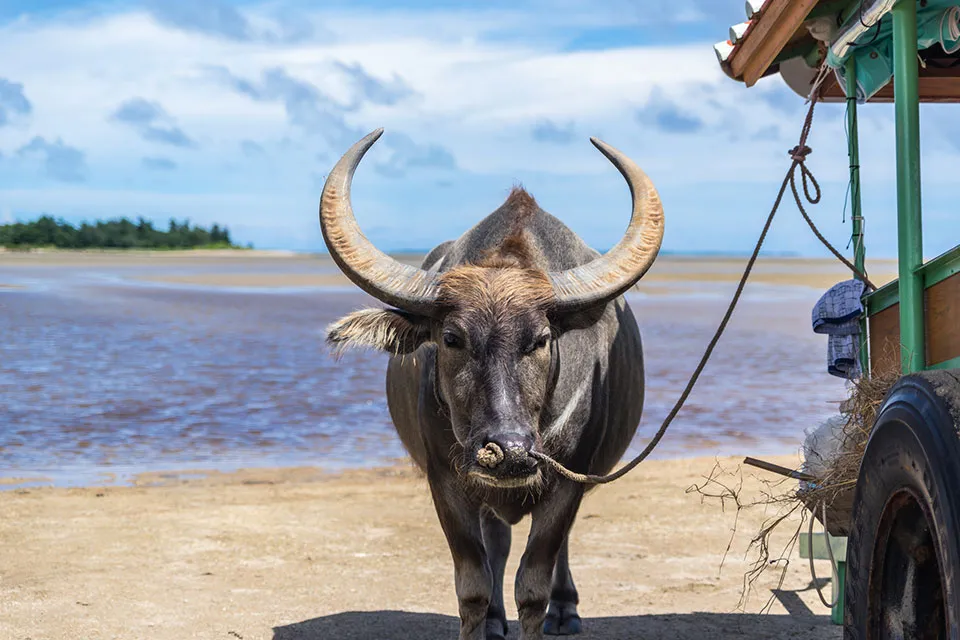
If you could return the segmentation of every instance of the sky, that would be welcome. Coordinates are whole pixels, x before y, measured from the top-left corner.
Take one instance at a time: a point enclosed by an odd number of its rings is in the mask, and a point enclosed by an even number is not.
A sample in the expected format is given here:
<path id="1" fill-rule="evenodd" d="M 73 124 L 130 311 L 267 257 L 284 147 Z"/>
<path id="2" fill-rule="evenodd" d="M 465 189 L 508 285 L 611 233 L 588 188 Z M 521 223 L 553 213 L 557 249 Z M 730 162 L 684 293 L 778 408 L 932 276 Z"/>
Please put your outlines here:
<path id="1" fill-rule="evenodd" d="M 383 250 L 424 249 L 461 234 L 499 206 L 513 185 L 521 184 L 549 211 L 600 250 L 617 243 L 630 217 L 629 191 L 619 174 L 588 141 L 593 135 L 627 153 L 657 184 L 667 215 L 663 251 L 745 253 L 751 250 L 786 169 L 805 114 L 804 101 L 775 76 L 749 89 L 722 74 L 712 48 L 744 14 L 743 0 L 555 0 L 466 2 L 450 0 L 333 0 L 317 4 L 297 1 L 149 0 L 144 2 L 65 0 L 0 0 L 0 215 L 0 223 L 50 214 L 74 223 L 101 218 L 145 216 L 165 227 L 168 218 L 229 226 L 235 240 L 261 247 L 324 252 L 317 214 L 323 180 L 341 154 L 373 128 L 386 132 L 361 164 L 353 187 L 354 208 L 364 233 Z M 925 254 L 932 257 L 958 241 L 954 172 L 960 153 L 960 121 L 944 106 L 922 108 Z M 893 257 L 897 254 L 893 106 L 867 105 L 859 113 L 868 256 Z M 823 202 L 810 211 L 829 239 L 842 248 L 849 241 L 849 211 L 844 212 L 848 173 L 843 106 L 818 105 L 807 162 L 823 187 Z M 788 202 L 768 238 L 767 251 L 812 256 L 827 255 Z"/>

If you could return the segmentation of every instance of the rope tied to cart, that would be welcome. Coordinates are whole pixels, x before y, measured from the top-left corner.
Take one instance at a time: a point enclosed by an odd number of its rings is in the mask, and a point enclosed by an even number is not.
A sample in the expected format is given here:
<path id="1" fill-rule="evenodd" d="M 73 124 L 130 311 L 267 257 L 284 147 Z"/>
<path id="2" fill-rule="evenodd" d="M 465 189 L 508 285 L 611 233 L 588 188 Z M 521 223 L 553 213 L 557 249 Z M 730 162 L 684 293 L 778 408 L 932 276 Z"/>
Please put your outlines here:
<path id="1" fill-rule="evenodd" d="M 810 104 L 797 145 L 787 152 L 792 162 L 783 180 L 774 203 L 728 307 L 718 327 L 693 373 L 677 401 L 653 437 L 639 455 L 615 472 L 603 476 L 572 471 L 548 455 L 538 451 L 531 451 L 530 455 L 553 469 L 561 476 L 573 482 L 589 485 L 608 484 L 624 476 L 646 459 L 656 447 L 684 405 L 710 359 L 734 312 L 764 243 L 768 232 L 789 186 L 799 211 L 817 238 L 871 290 L 876 289 L 865 273 L 859 270 L 836 249 L 821 233 L 807 213 L 796 182 L 797 170 L 800 171 L 803 195 L 807 202 L 814 205 L 821 201 L 821 189 L 814 175 L 804 162 L 812 150 L 807 144 L 818 95 L 815 90 L 810 97 Z"/>
<path id="2" fill-rule="evenodd" d="M 814 523 L 816 519 L 814 510 L 811 511 L 813 515 L 809 518 L 808 539 L 808 552 L 809 568 L 815 590 L 822 604 L 828 608 L 833 608 L 839 600 L 839 595 L 835 596 L 832 601 L 828 601 L 824 595 L 818 580 L 814 564 Z M 821 502 L 821 520 L 824 524 L 824 537 L 827 554 L 831 566 L 833 579 L 836 580 L 841 573 L 834 555 L 830 538 L 826 530 L 827 515 L 826 506 L 826 502 Z"/>

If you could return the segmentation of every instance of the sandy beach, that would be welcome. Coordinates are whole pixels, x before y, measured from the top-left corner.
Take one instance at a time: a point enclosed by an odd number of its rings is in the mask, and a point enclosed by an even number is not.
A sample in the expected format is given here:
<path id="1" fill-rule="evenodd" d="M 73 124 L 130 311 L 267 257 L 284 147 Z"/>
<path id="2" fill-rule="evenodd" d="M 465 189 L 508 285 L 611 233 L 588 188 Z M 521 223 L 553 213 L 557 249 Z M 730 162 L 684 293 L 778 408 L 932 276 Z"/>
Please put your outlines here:
<path id="1" fill-rule="evenodd" d="M 0 638 L 61 640 L 87 638 L 337 640 L 399 639 L 444 640 L 456 637 L 457 622 L 451 563 L 423 478 L 402 466 L 333 474 L 310 468 L 254 470 L 205 478 L 145 474 L 131 487 L 18 489 L 0 494 L 0 538 L 4 546 L 0 583 Z M 743 638 L 827 639 L 841 636 L 816 598 L 806 566 L 794 551 L 783 587 L 777 591 L 778 572 L 770 569 L 738 612 L 747 562 L 746 546 L 765 514 L 744 510 L 722 571 L 721 565 L 736 513 L 687 490 L 712 470 L 714 458 L 648 462 L 626 478 L 587 496 L 572 534 L 571 557 L 585 623 L 584 640 Z M 525 519 L 516 529 L 506 588 L 510 591 L 529 520 Z M 743 497 L 755 497 L 762 486 L 752 470 L 747 473 Z M 727 459 L 721 464 L 734 470 L 738 461 Z M 777 458 L 782 464 L 797 464 L 796 458 Z M 515 621 L 515 605 L 507 603 L 510 618 Z M 772 596 L 770 612 L 759 613 Z"/>
<path id="2" fill-rule="evenodd" d="M 285 640 L 449 639 L 457 636 L 452 564 L 423 479 L 406 465 L 383 466 L 398 454 L 383 402 L 381 356 L 359 353 L 338 364 L 322 353 L 321 327 L 365 301 L 324 256 L 245 252 L 0 253 L 0 330 L 10 332 L 0 365 L 0 391 L 6 394 L 8 435 L 0 446 L 0 540 L 0 638 L 59 640 L 107 638 Z M 625 479 L 588 495 L 572 534 L 571 554 L 587 639 L 840 638 L 813 590 L 808 570 L 795 548 L 782 587 L 776 569 L 767 572 L 741 607 L 745 572 L 756 557 L 747 547 L 769 512 L 743 511 L 731 543 L 736 511 L 687 491 L 712 471 L 715 452 L 796 451 L 800 432 L 839 399 L 839 385 L 822 371 L 823 345 L 809 330 L 809 306 L 822 289 L 848 276 L 833 261 L 763 258 L 756 270 L 757 290 L 746 298 L 701 385 L 662 447 L 673 459 L 650 460 Z M 647 434 L 676 398 L 739 276 L 745 260 L 662 256 L 634 296 L 647 342 L 649 398 L 641 432 Z M 505 589 L 510 592 L 529 522 L 516 529 Z M 743 499 L 748 502 L 760 495 L 762 472 L 750 470 L 745 477 Z M 893 275 L 892 263 L 878 262 L 871 268 L 878 283 Z M 152 465 L 193 471 L 141 473 Z M 797 458 L 778 456 L 778 463 L 796 467 Z M 723 466 L 736 469 L 741 457 L 723 459 Z M 781 545 L 797 527 L 795 521 L 781 534 Z"/>

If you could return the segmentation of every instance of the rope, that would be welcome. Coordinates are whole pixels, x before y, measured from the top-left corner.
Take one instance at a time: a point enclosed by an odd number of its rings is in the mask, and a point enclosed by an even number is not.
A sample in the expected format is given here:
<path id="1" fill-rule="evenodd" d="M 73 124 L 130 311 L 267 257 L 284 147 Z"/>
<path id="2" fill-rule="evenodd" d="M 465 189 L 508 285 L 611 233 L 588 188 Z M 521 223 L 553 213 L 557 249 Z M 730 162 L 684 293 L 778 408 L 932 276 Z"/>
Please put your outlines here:
<path id="1" fill-rule="evenodd" d="M 685 403 L 702 373 L 727 326 L 739 301 L 788 186 L 790 186 L 798 208 L 818 239 L 871 288 L 875 288 L 855 266 L 847 260 L 824 238 L 806 212 L 796 185 L 796 169 L 800 167 L 804 194 L 809 204 L 817 204 L 821 197 L 820 187 L 813 175 L 805 165 L 805 160 L 812 150 L 806 144 L 812 124 L 818 93 L 811 95 L 810 104 L 801 133 L 798 145 L 788 152 L 792 162 L 784 178 L 773 206 L 767 218 L 755 247 L 748 261 L 735 293 L 715 333 L 682 393 L 656 433 L 640 454 L 617 471 L 604 476 L 580 473 L 570 470 L 546 454 L 536 451 L 530 451 L 531 456 L 553 468 L 557 473 L 568 480 L 582 484 L 594 485 L 610 483 L 624 476 L 646 459 L 658 444 Z M 810 189 L 812 184 L 814 194 Z"/>
<path id="2" fill-rule="evenodd" d="M 947 38 L 951 41 L 956 43 L 960 38 L 960 8 L 955 6 L 946 10 L 941 17 L 940 28 L 940 43 L 946 54 L 951 55 L 960 49 L 960 42 L 950 47 L 946 46 L 944 35 L 944 28 L 946 25 Z"/>
<path id="3" fill-rule="evenodd" d="M 871 282 L 867 276 L 845 257 L 824 237 L 808 214 L 800 198 L 796 183 L 795 172 L 791 169 L 788 176 L 791 189 L 793 193 L 798 209 L 814 234 L 834 256 L 838 258 L 859 279 L 864 282 L 869 289 L 875 290 L 876 286 Z M 809 203 L 814 204 L 820 203 L 821 191 L 818 183 L 813 175 L 802 161 L 799 164 L 801 173 L 804 195 Z M 810 184 L 814 187 L 815 196 L 810 195 Z M 810 147 L 804 147 L 806 154 L 811 152 Z M 792 156 L 796 148 L 790 152 Z"/>
<path id="4" fill-rule="evenodd" d="M 813 550 L 813 532 L 815 515 L 811 513 L 808 531 L 808 546 L 809 566 L 813 584 L 820 600 L 828 608 L 832 608 L 838 603 L 840 596 L 838 589 L 833 602 L 828 602 L 823 593 L 818 581 L 814 565 Z M 827 550 L 827 555 L 832 567 L 834 580 L 839 580 L 839 569 L 833 554 L 832 547 L 829 534 L 826 528 L 826 502 L 821 502 L 822 518 L 824 525 L 824 538 Z"/>

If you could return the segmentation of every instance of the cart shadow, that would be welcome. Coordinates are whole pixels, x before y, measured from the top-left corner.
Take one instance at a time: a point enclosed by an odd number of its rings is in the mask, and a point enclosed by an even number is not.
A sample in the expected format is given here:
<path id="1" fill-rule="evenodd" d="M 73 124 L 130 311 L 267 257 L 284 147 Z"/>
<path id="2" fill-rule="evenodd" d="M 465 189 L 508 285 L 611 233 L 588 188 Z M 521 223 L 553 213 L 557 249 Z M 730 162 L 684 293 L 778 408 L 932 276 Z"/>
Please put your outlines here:
<path id="1" fill-rule="evenodd" d="M 828 616 L 815 616 L 691 613 L 594 618 L 584 619 L 584 633 L 576 637 L 580 640 L 631 640 L 642 637 L 646 640 L 694 640 L 732 638 L 744 640 L 768 640 L 772 638 L 837 639 L 841 637 L 841 627 L 832 625 Z M 458 618 L 444 615 L 398 611 L 368 611 L 340 613 L 274 628 L 273 640 L 405 640 L 412 637 L 421 640 L 447 640 L 458 637 Z M 517 638 L 517 622 L 510 623 L 510 638 Z"/>

